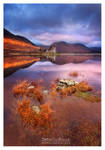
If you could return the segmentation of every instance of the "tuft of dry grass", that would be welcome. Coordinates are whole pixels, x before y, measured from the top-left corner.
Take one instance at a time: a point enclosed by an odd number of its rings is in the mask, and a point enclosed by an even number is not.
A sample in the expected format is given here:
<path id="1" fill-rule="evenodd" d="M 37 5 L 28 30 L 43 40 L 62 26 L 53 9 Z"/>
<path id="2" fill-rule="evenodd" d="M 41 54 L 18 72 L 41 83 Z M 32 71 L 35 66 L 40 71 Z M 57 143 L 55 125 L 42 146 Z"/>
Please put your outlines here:
<path id="1" fill-rule="evenodd" d="M 88 83 L 84 81 L 83 81 L 78 84 L 76 86 L 77 91 L 85 92 L 90 91 L 94 90 L 93 89 L 89 84 L 88 86 Z"/>
<path id="2" fill-rule="evenodd" d="M 50 92 L 50 94 L 52 97 L 56 97 L 57 96 L 57 92 L 58 91 L 54 90 Z"/>
<path id="3" fill-rule="evenodd" d="M 72 72 L 68 74 L 73 77 L 77 77 L 79 75 L 78 72 L 74 71 L 76 72 Z"/>
<path id="4" fill-rule="evenodd" d="M 55 81 L 57 84 L 59 82 L 59 78 L 56 78 Z"/>
<path id="5" fill-rule="evenodd" d="M 21 95 L 27 94 L 26 93 L 26 89 L 28 88 L 28 84 L 27 80 L 25 80 L 18 82 L 13 88 L 13 92 L 14 96 Z"/>
<path id="6" fill-rule="evenodd" d="M 84 92 L 77 91 L 75 94 L 75 96 L 80 97 L 88 101 L 93 102 L 100 102 L 101 100 L 101 98 L 92 94 Z"/>
<path id="7" fill-rule="evenodd" d="M 33 81 L 32 80 L 29 84 L 27 80 L 24 80 L 16 84 L 13 88 L 13 92 L 14 96 L 23 96 L 32 97 L 34 99 L 40 101 L 38 102 L 42 102 L 42 101 L 44 97 L 42 91 L 43 87 L 40 85 L 38 85 L 42 82 L 40 80 L 39 83 L 37 83 Z"/>
<path id="8" fill-rule="evenodd" d="M 41 110 L 39 116 L 39 125 L 43 127 L 43 126 L 46 127 L 50 127 L 51 129 L 52 125 L 52 112 L 54 112 L 51 108 L 49 104 L 47 103 L 45 104 L 44 104 L 40 106 L 41 108 Z"/>
<path id="9" fill-rule="evenodd" d="M 44 97 L 43 93 L 42 92 L 42 87 L 38 87 L 34 89 L 33 94 L 33 98 L 39 100 L 37 101 L 42 102 Z"/>
<path id="10" fill-rule="evenodd" d="M 57 95 L 56 86 L 57 88 L 57 80 L 59 79 L 55 80 L 56 81 L 52 83 L 51 86 L 50 95 L 54 97 L 58 96 Z"/>
<path id="11" fill-rule="evenodd" d="M 60 95 L 63 96 L 69 96 L 76 92 L 76 90 L 75 86 L 71 86 L 71 87 L 64 88 L 59 91 Z"/>
<path id="12" fill-rule="evenodd" d="M 38 83 L 32 80 L 30 83 L 31 86 L 33 86 L 37 87 L 38 85 Z"/>
<path id="13" fill-rule="evenodd" d="M 35 126 L 35 121 L 37 123 L 34 118 L 34 114 L 35 116 L 34 112 L 30 106 L 30 100 L 26 100 L 26 99 L 22 101 L 18 101 L 18 103 L 17 110 L 22 120 L 22 123 L 24 127 L 33 126 L 33 123 Z"/>
<path id="14" fill-rule="evenodd" d="M 51 93 L 52 97 L 54 94 L 56 97 L 57 93 L 58 92 L 59 92 L 59 94 L 62 96 L 69 96 L 76 92 L 77 91 L 83 92 L 87 92 L 93 90 L 93 89 L 90 85 L 89 86 L 87 82 L 83 81 L 78 84 L 77 84 L 73 86 L 66 87 L 66 86 L 63 88 L 59 90 L 59 91 L 57 89 L 58 78 L 57 81 L 53 83 L 52 82 L 51 89 L 52 90 Z"/>
<path id="15" fill-rule="evenodd" d="M 40 110 L 39 114 L 35 113 L 31 106 L 31 103 L 29 99 L 27 99 L 29 100 L 25 99 L 22 101 L 18 101 L 17 110 L 17 111 L 19 114 L 21 118 L 23 126 L 26 127 L 37 128 L 35 127 L 47 128 L 51 128 L 52 126 L 52 115 L 51 115 L 53 111 L 52 110 L 50 106 L 50 105 L 47 104 L 41 105 L 41 112 Z"/>

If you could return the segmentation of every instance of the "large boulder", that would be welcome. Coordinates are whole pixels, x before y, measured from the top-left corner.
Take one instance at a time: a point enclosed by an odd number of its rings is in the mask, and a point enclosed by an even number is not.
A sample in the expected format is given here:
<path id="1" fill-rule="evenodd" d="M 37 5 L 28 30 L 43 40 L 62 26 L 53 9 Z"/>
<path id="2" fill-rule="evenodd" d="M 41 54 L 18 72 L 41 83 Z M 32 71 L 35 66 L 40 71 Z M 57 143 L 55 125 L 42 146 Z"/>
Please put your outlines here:
<path id="1" fill-rule="evenodd" d="M 63 80 L 59 80 L 58 83 L 56 90 L 57 89 L 58 90 L 66 88 L 71 86 L 75 86 L 76 84 L 80 84 L 78 82 L 73 80 L 67 79 L 61 79 Z"/>

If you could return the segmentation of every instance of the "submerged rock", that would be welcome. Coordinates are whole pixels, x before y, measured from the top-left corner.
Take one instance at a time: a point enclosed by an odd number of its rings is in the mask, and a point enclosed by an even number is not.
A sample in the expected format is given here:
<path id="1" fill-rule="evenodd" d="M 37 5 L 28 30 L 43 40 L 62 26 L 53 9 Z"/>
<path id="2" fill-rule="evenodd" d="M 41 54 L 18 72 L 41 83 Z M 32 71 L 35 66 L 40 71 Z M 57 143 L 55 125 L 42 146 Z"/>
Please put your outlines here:
<path id="1" fill-rule="evenodd" d="M 34 106 L 33 104 L 32 109 L 36 114 L 39 114 L 41 110 L 39 106 L 35 105 Z"/>
<path id="2" fill-rule="evenodd" d="M 78 82 L 73 80 L 67 79 L 61 79 L 63 80 L 59 80 L 58 84 L 56 89 L 58 90 L 66 88 L 71 86 L 75 86 L 76 84 L 80 84 Z"/>
<path id="3" fill-rule="evenodd" d="M 45 95 L 46 95 L 50 92 L 47 90 L 43 90 L 43 92 L 41 92 Z"/>
<path id="4" fill-rule="evenodd" d="M 31 85 L 31 86 L 28 87 L 28 89 L 32 89 L 35 88 L 35 87 Z"/>

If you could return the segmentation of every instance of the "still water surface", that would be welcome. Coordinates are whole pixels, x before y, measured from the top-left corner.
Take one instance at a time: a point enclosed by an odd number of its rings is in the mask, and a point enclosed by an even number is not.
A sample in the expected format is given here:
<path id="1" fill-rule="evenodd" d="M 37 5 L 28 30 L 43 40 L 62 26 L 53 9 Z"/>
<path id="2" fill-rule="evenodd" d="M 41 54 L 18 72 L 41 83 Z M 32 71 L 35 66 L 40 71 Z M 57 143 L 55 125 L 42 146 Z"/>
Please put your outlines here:
<path id="1" fill-rule="evenodd" d="M 34 63 L 30 66 L 26 68 L 21 68 L 9 76 L 4 79 L 4 144 L 7 145 L 74 145 L 78 146 L 79 145 L 83 145 L 83 140 L 82 143 L 79 139 L 83 139 L 84 130 L 88 129 L 87 132 L 96 128 L 100 128 L 95 130 L 98 138 L 90 137 L 97 141 L 92 143 L 95 145 L 100 145 L 100 134 L 101 112 L 101 102 L 97 102 L 93 103 L 90 102 L 74 96 L 68 96 L 67 98 L 63 98 L 57 97 L 56 99 L 52 99 L 49 95 L 45 97 L 47 102 L 48 100 L 54 112 L 53 120 L 54 125 L 48 135 L 44 134 L 45 135 L 40 135 L 38 131 L 33 131 L 26 129 L 25 130 L 17 120 L 15 113 L 14 115 L 14 110 L 16 103 L 17 99 L 13 96 L 12 91 L 13 86 L 15 85 L 17 81 L 23 80 L 25 79 L 29 81 L 34 80 L 34 81 L 43 80 L 43 85 L 45 89 L 49 90 L 51 84 L 56 78 L 63 79 L 71 79 L 75 80 L 79 82 L 86 81 L 94 88 L 94 92 L 99 96 L 101 92 L 101 63 L 100 58 L 94 57 L 96 58 L 82 56 L 82 60 L 80 56 L 74 56 L 72 60 L 70 56 L 64 56 L 60 57 L 57 57 L 56 60 L 45 59 L 38 61 Z M 73 72 L 78 72 L 78 77 L 73 77 L 69 75 Z M 42 140 L 46 140 L 47 137 L 51 140 L 44 144 Z M 59 138 L 61 138 L 61 143 L 53 143 Z M 64 140 L 69 143 L 64 144 Z M 90 131 L 93 132 L 95 131 Z"/>

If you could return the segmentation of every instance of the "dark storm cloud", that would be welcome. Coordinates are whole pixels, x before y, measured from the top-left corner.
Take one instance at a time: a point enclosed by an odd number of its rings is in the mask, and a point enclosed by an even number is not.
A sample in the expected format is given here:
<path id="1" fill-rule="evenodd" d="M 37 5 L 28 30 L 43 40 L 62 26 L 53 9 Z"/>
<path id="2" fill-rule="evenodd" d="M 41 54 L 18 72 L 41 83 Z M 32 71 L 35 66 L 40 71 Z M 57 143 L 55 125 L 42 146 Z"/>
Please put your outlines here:
<path id="1" fill-rule="evenodd" d="M 53 38 L 58 38 L 54 40 L 63 40 L 63 38 L 69 42 L 71 41 L 76 42 L 80 40 L 80 42 L 83 42 L 83 37 L 85 43 L 86 41 L 88 45 L 90 41 L 94 42 L 97 38 L 100 42 L 101 34 L 101 5 L 99 4 L 5 4 L 4 7 L 4 26 L 11 31 L 16 32 L 14 33 L 24 34 L 26 35 L 34 41 L 42 42 L 47 44 L 54 42 Z M 47 38 L 51 38 L 52 36 L 52 40 Z M 92 37 L 89 39 L 90 35 Z M 46 39 L 43 38 L 45 37 Z M 80 38 L 82 39 L 77 39 Z"/>

